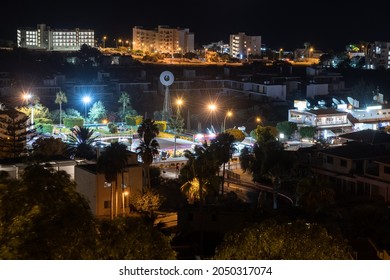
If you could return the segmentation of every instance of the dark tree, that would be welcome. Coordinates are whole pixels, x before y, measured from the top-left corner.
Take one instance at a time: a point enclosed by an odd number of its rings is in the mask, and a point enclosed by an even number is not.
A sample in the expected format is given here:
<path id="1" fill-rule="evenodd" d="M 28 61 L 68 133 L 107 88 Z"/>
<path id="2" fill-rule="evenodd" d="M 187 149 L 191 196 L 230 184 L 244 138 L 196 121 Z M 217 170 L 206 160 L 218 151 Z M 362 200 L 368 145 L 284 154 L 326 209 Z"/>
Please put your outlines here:
<path id="1" fill-rule="evenodd" d="M 93 130 L 89 128 L 76 126 L 75 128 L 71 129 L 71 133 L 68 137 L 70 148 L 71 153 L 73 157 L 80 158 L 91 159 L 95 157 L 96 154 L 92 144 L 98 136 L 93 136 Z"/>
<path id="2" fill-rule="evenodd" d="M 0 259 L 33 259 L 37 260 L 44 259 L 94 259 L 95 255 L 96 233 L 92 215 L 87 200 L 77 192 L 75 183 L 65 171 L 55 171 L 40 165 L 33 165 L 26 168 L 20 180 L 5 180 L 0 186 Z"/>
<path id="3" fill-rule="evenodd" d="M 235 260 L 339 260 L 351 260 L 352 256 L 346 241 L 338 236 L 333 236 L 322 226 L 318 224 L 310 224 L 303 221 L 299 221 L 279 224 L 272 220 L 259 224 L 255 224 L 237 232 L 227 234 L 222 243 L 216 250 L 214 259 Z"/>
<path id="4" fill-rule="evenodd" d="M 98 224 L 99 237 L 98 242 L 99 253 L 98 258 L 108 260 L 121 260 L 125 259 L 132 260 L 171 260 L 176 258 L 176 252 L 171 248 L 169 238 L 163 235 L 158 229 L 141 217 L 132 217 L 120 218 L 113 220 L 101 220 Z"/>

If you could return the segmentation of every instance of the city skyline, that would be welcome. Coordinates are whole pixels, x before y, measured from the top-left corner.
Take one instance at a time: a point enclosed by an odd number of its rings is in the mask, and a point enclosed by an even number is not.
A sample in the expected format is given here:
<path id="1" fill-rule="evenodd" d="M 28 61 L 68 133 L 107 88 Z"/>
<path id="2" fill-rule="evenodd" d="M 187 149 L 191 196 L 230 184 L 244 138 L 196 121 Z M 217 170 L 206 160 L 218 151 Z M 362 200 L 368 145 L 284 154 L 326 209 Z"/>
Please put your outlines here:
<path id="1" fill-rule="evenodd" d="M 303 47 L 305 42 L 310 42 L 316 49 L 342 51 L 348 43 L 357 43 L 361 41 L 389 41 L 386 31 L 389 24 L 386 20 L 386 10 L 375 7 L 366 7 L 362 8 L 352 2 L 337 2 L 333 0 L 328 1 L 325 5 L 319 6 L 307 1 L 296 3 L 285 3 L 277 5 L 270 1 L 264 1 L 257 3 L 248 0 L 240 1 L 239 5 L 221 4 L 217 1 L 184 5 L 183 1 L 171 1 L 167 4 L 150 2 L 150 5 L 130 4 L 124 1 L 119 1 L 112 5 L 81 2 L 70 0 L 64 5 L 59 7 L 40 3 L 39 1 L 29 2 L 20 1 L 7 3 L 0 18 L 0 39 L 16 41 L 16 29 L 20 27 L 34 27 L 38 24 L 44 23 L 55 29 L 89 28 L 95 30 L 96 40 L 105 35 L 109 38 L 131 38 L 132 27 L 137 26 L 152 28 L 162 25 L 173 27 L 187 28 L 195 34 L 195 43 L 197 47 L 213 42 L 222 41 L 228 43 L 229 35 L 243 32 L 251 36 L 261 36 L 263 44 L 270 48 L 290 50 Z"/>

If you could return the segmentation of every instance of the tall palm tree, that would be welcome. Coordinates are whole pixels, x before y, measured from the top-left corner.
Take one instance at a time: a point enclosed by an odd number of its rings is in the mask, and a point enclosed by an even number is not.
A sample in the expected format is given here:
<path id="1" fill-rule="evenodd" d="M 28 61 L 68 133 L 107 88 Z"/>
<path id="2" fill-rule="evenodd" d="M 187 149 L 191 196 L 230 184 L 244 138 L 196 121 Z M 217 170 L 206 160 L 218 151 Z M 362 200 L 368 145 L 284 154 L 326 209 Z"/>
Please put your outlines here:
<path id="1" fill-rule="evenodd" d="M 62 103 L 67 103 L 67 98 L 66 93 L 60 90 L 60 91 L 56 93 L 56 97 L 55 102 L 57 104 L 59 104 L 60 108 L 60 119 L 59 117 L 60 125 L 60 129 L 61 131 L 62 123 Z"/>
<path id="2" fill-rule="evenodd" d="M 124 120 L 126 109 L 126 108 L 130 103 L 131 101 L 128 93 L 126 92 L 122 92 L 120 97 L 118 101 L 118 102 L 122 104 L 122 117 Z"/>
<path id="3" fill-rule="evenodd" d="M 155 138 L 159 133 L 159 129 L 154 120 L 148 119 L 144 119 L 138 128 L 137 131 L 141 139 L 142 139 L 139 147 L 136 148 L 137 155 L 140 155 L 143 161 L 144 173 L 144 180 L 146 187 L 150 189 L 150 165 L 152 164 L 153 160 L 159 153 L 158 148 L 159 150 L 159 144 Z"/>
<path id="4" fill-rule="evenodd" d="M 69 144 L 70 148 L 70 154 L 74 157 L 84 158 L 87 159 L 91 159 L 95 156 L 95 152 L 92 146 L 93 143 L 96 139 L 98 137 L 93 135 L 94 131 L 92 129 L 84 127 L 79 127 L 77 126 L 71 129 L 72 133 L 68 135 Z"/>
<path id="5" fill-rule="evenodd" d="M 159 129 L 157 125 L 154 120 L 148 118 L 148 119 L 143 120 L 141 124 L 139 126 L 137 130 L 138 134 L 139 134 L 140 138 L 142 138 L 144 143 L 147 145 L 149 145 L 152 140 L 159 134 Z"/>
<path id="6" fill-rule="evenodd" d="M 124 169 L 127 165 L 127 146 L 123 144 L 118 142 L 114 142 L 103 151 L 98 159 L 97 164 L 97 169 L 98 173 L 104 173 L 106 181 L 111 183 L 111 217 L 112 219 L 118 215 L 118 174 L 121 173 L 123 174 Z M 123 175 L 122 178 L 122 183 L 121 194 L 123 194 L 124 183 L 123 180 Z M 124 205 L 121 206 L 124 207 Z"/>
<path id="7" fill-rule="evenodd" d="M 154 139 L 150 141 L 149 145 L 145 144 L 147 143 L 143 141 L 141 141 L 139 146 L 136 149 L 136 153 L 142 158 L 144 171 L 144 181 L 146 188 L 150 189 L 151 188 L 150 179 L 150 166 L 153 162 L 153 160 L 159 153 L 159 143 Z"/>
<path id="8" fill-rule="evenodd" d="M 221 191 L 221 195 L 225 194 L 224 193 L 224 182 L 226 166 L 226 163 L 228 163 L 236 149 L 234 145 L 235 140 L 234 136 L 228 133 L 219 133 L 216 138 L 211 141 L 210 149 L 214 152 L 217 159 L 217 161 L 219 165 L 223 164 L 222 184 Z"/>
<path id="9" fill-rule="evenodd" d="M 219 166 L 216 160 L 215 155 L 210 148 L 206 142 L 202 145 L 196 145 L 193 151 L 187 150 L 184 151 L 184 155 L 188 160 L 186 164 L 186 168 L 189 172 L 186 177 L 188 181 L 192 181 L 195 178 L 197 178 L 199 182 L 199 201 L 201 206 L 204 202 L 203 196 L 205 192 L 203 189 L 208 181 L 214 177 L 219 169 Z"/>

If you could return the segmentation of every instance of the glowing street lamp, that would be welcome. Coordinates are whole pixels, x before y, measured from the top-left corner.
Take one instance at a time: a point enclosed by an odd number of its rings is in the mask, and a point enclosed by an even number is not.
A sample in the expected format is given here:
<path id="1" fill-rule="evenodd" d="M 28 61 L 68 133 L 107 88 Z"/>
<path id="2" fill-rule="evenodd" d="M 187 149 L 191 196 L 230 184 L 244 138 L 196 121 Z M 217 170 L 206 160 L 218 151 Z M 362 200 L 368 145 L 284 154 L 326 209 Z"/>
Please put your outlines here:
<path id="1" fill-rule="evenodd" d="M 208 105 L 208 109 L 209 109 L 211 113 L 210 116 L 210 123 L 212 132 L 215 133 L 213 126 L 213 115 L 217 108 L 217 106 L 213 103 L 212 103 Z"/>
<path id="2" fill-rule="evenodd" d="M 84 109 L 84 119 L 86 119 L 86 115 L 87 115 L 86 111 L 87 105 L 88 104 L 92 101 L 91 100 L 90 96 L 85 96 L 83 97 Z"/>
<path id="3" fill-rule="evenodd" d="M 182 106 L 183 102 L 184 101 L 180 98 L 179 97 L 176 101 L 177 108 L 176 117 L 176 123 L 174 131 L 174 152 L 173 157 L 176 157 L 177 145 L 177 129 L 178 121 L 180 114 L 180 107 Z"/>
<path id="4" fill-rule="evenodd" d="M 31 108 L 31 117 L 30 115 L 31 123 L 31 129 L 35 128 L 34 127 L 34 106 L 32 98 L 33 98 L 32 94 L 28 93 L 25 93 L 23 96 L 23 98 L 26 102 Z"/>
<path id="5" fill-rule="evenodd" d="M 231 117 L 233 115 L 232 111 L 228 111 L 225 116 L 224 119 L 223 124 L 223 128 L 222 132 L 225 132 L 225 128 L 226 120 L 227 117 Z"/>
<path id="6" fill-rule="evenodd" d="M 129 194 L 129 192 L 128 191 L 124 191 L 122 188 L 122 215 L 125 216 L 126 209 L 126 205 L 125 203 L 126 199 L 125 199 Z"/>
<path id="7" fill-rule="evenodd" d="M 103 36 L 103 48 L 105 48 L 105 44 L 107 39 L 107 36 Z"/>
<path id="8" fill-rule="evenodd" d="M 283 48 L 280 48 L 279 51 L 279 60 L 283 59 L 282 58 Z"/>
<path id="9" fill-rule="evenodd" d="M 177 106 L 177 111 L 176 118 L 178 118 L 180 114 L 181 110 L 180 112 L 181 107 L 183 104 L 184 103 L 182 99 L 180 97 L 179 100 L 178 98 L 176 102 Z"/>

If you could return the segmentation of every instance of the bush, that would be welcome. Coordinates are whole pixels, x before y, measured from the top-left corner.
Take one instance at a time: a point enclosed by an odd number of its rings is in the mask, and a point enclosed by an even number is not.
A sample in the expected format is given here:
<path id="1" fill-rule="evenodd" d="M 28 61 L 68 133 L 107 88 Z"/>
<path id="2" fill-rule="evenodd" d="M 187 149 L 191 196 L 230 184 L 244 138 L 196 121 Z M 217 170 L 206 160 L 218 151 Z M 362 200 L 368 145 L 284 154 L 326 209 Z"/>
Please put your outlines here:
<path id="1" fill-rule="evenodd" d="M 143 117 L 138 115 L 139 116 L 126 116 L 125 119 L 126 124 L 132 126 L 137 126 L 141 124 L 143 119 Z"/>
<path id="2" fill-rule="evenodd" d="M 53 120 L 46 118 L 35 118 L 34 122 L 36 123 L 34 124 L 53 124 Z"/>
<path id="3" fill-rule="evenodd" d="M 36 125 L 36 129 L 37 133 L 44 134 L 44 133 L 48 133 L 52 134 L 54 129 L 54 125 L 52 124 L 51 124 L 40 123 Z"/>
<path id="4" fill-rule="evenodd" d="M 113 134 L 118 132 L 118 127 L 113 123 L 108 123 L 107 125 L 109 132 Z"/>
<path id="5" fill-rule="evenodd" d="M 167 122 L 165 121 L 155 121 L 155 123 L 158 127 L 159 131 L 162 132 L 166 130 L 167 128 Z"/>
<path id="6" fill-rule="evenodd" d="M 82 118 L 64 118 L 63 121 L 65 127 L 68 128 L 72 128 L 76 126 L 81 127 L 83 127 L 84 123 L 84 119 Z"/>

